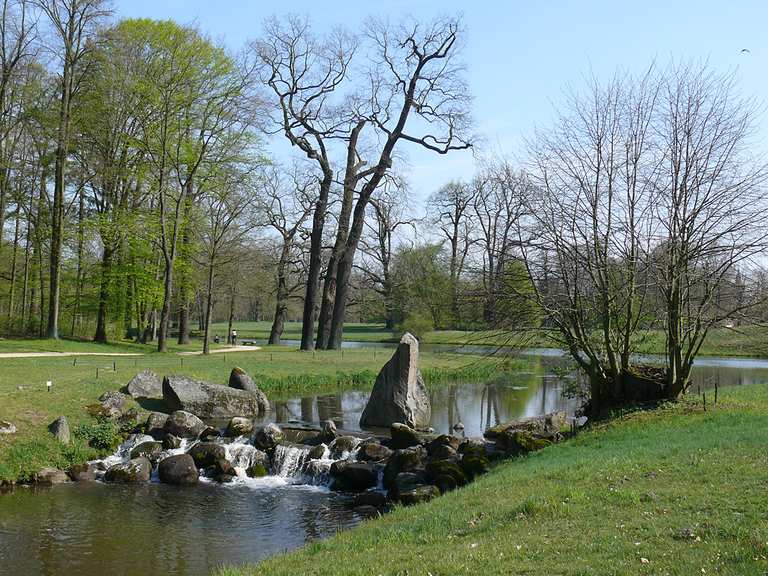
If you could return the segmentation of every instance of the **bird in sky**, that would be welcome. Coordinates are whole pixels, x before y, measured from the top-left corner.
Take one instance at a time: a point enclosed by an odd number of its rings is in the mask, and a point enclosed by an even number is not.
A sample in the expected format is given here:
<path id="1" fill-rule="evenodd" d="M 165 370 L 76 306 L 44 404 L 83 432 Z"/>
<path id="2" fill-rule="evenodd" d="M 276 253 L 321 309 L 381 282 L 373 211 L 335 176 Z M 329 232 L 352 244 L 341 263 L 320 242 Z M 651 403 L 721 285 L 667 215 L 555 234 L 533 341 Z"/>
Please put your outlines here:
<path id="1" fill-rule="evenodd" d="M 741 50 L 742 55 L 743 54 L 746 53 L 750 53 L 752 52 L 748 49 L 745 48 Z"/>

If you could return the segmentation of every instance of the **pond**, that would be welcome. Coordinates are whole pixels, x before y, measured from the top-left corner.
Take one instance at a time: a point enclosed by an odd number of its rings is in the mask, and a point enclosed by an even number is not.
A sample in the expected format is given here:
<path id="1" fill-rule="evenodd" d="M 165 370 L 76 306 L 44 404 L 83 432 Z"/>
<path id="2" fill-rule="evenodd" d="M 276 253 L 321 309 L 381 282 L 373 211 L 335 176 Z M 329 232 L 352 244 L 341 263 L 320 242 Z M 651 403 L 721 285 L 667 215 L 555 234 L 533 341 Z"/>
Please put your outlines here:
<path id="1" fill-rule="evenodd" d="M 227 485 L 206 482 L 184 489 L 154 482 L 141 485 L 71 484 L 47 488 L 19 488 L 0 496 L 0 575 L 37 574 L 48 576 L 64 574 L 121 576 L 144 573 L 186 576 L 209 575 L 218 565 L 256 561 L 351 527 L 364 519 L 345 496 L 320 485 L 308 485 L 285 466 L 262 479 L 243 479 Z M 447 432 L 460 421 L 467 436 L 478 436 L 488 426 L 519 416 L 535 415 L 558 409 L 574 412 L 575 402 L 562 396 L 563 388 L 573 377 L 557 377 L 568 364 L 565 358 L 550 351 L 540 355 L 531 351 L 526 367 L 515 374 L 483 383 L 467 382 L 429 387 L 432 403 L 432 426 L 436 432 Z M 276 401 L 274 410 L 265 420 L 281 422 L 299 421 L 315 423 L 332 418 L 341 429 L 358 430 L 358 419 L 367 399 L 367 392 L 347 391 Z M 698 362 L 694 372 L 694 388 L 768 382 L 768 360 L 706 358 Z"/>

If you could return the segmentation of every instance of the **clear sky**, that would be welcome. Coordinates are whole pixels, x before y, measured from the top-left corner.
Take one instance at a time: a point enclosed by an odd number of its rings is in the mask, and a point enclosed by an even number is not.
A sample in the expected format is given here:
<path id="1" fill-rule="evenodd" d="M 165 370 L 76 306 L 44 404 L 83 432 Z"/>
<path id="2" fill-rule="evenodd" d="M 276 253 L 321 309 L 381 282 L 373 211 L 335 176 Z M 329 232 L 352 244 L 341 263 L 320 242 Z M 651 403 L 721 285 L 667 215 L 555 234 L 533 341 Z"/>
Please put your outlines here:
<path id="1" fill-rule="evenodd" d="M 192 23 L 236 49 L 258 35 L 265 17 L 290 13 L 309 16 L 318 33 L 340 24 L 354 31 L 368 15 L 387 15 L 392 18 L 409 14 L 423 19 L 445 14 L 462 14 L 468 35 L 464 54 L 478 131 L 484 135 L 486 152 L 517 157 L 524 156 L 523 142 L 536 126 L 547 127 L 566 88 L 580 89 L 587 74 L 606 79 L 618 70 L 639 71 L 648 67 L 653 60 L 665 65 L 671 59 L 706 59 L 715 70 L 734 72 L 744 95 L 756 98 L 763 107 L 768 97 L 768 0 L 642 0 L 631 2 L 616 0 L 518 0 L 514 1 L 398 0 L 375 2 L 336 0 L 288 0 L 281 3 L 250 0 L 114 0 L 118 17 L 172 18 L 182 23 Z M 423 198 L 451 178 L 466 178 L 472 175 L 474 161 L 471 153 L 459 153 L 446 157 L 409 150 L 410 169 L 409 178 L 416 197 Z M 759 138 L 768 142 L 768 123 L 764 114 L 761 118 Z"/>

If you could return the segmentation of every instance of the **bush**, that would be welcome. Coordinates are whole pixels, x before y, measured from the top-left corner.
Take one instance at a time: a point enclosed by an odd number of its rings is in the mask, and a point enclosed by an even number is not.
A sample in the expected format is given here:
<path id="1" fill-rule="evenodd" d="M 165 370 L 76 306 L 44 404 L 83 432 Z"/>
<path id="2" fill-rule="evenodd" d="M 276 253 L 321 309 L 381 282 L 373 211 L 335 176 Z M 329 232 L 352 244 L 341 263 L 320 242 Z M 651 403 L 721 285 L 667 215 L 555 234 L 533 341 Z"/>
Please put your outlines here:
<path id="1" fill-rule="evenodd" d="M 89 446 L 98 450 L 112 450 L 119 444 L 121 439 L 118 428 L 115 423 L 110 420 L 104 419 L 100 419 L 92 423 L 84 423 L 77 426 L 74 432 L 76 436 L 84 441 Z"/>
<path id="2" fill-rule="evenodd" d="M 434 331 L 434 323 L 432 317 L 428 314 L 421 312 L 417 312 L 413 313 L 409 313 L 403 321 L 397 327 L 399 335 L 409 332 L 419 339 L 421 339 L 428 333 Z"/>

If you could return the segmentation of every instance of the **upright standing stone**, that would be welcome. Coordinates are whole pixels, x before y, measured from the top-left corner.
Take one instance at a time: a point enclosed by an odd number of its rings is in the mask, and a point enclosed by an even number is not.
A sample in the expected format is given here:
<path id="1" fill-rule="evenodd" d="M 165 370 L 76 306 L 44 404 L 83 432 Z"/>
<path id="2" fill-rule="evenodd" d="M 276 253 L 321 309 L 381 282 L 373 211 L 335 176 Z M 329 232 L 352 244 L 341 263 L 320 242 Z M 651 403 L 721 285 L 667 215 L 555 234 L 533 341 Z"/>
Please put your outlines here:
<path id="1" fill-rule="evenodd" d="M 396 351 L 378 375 L 371 394 L 360 420 L 361 427 L 374 427 L 389 428 L 393 423 L 400 422 L 412 427 L 423 427 L 429 425 L 431 414 L 431 407 L 429 397 L 419 367 L 419 350 L 417 338 L 407 332 L 402 338 Z"/>
<path id="2" fill-rule="evenodd" d="M 49 425 L 50 432 L 62 443 L 66 445 L 70 444 L 71 438 L 70 429 L 67 418 L 64 416 L 60 416 Z"/>

